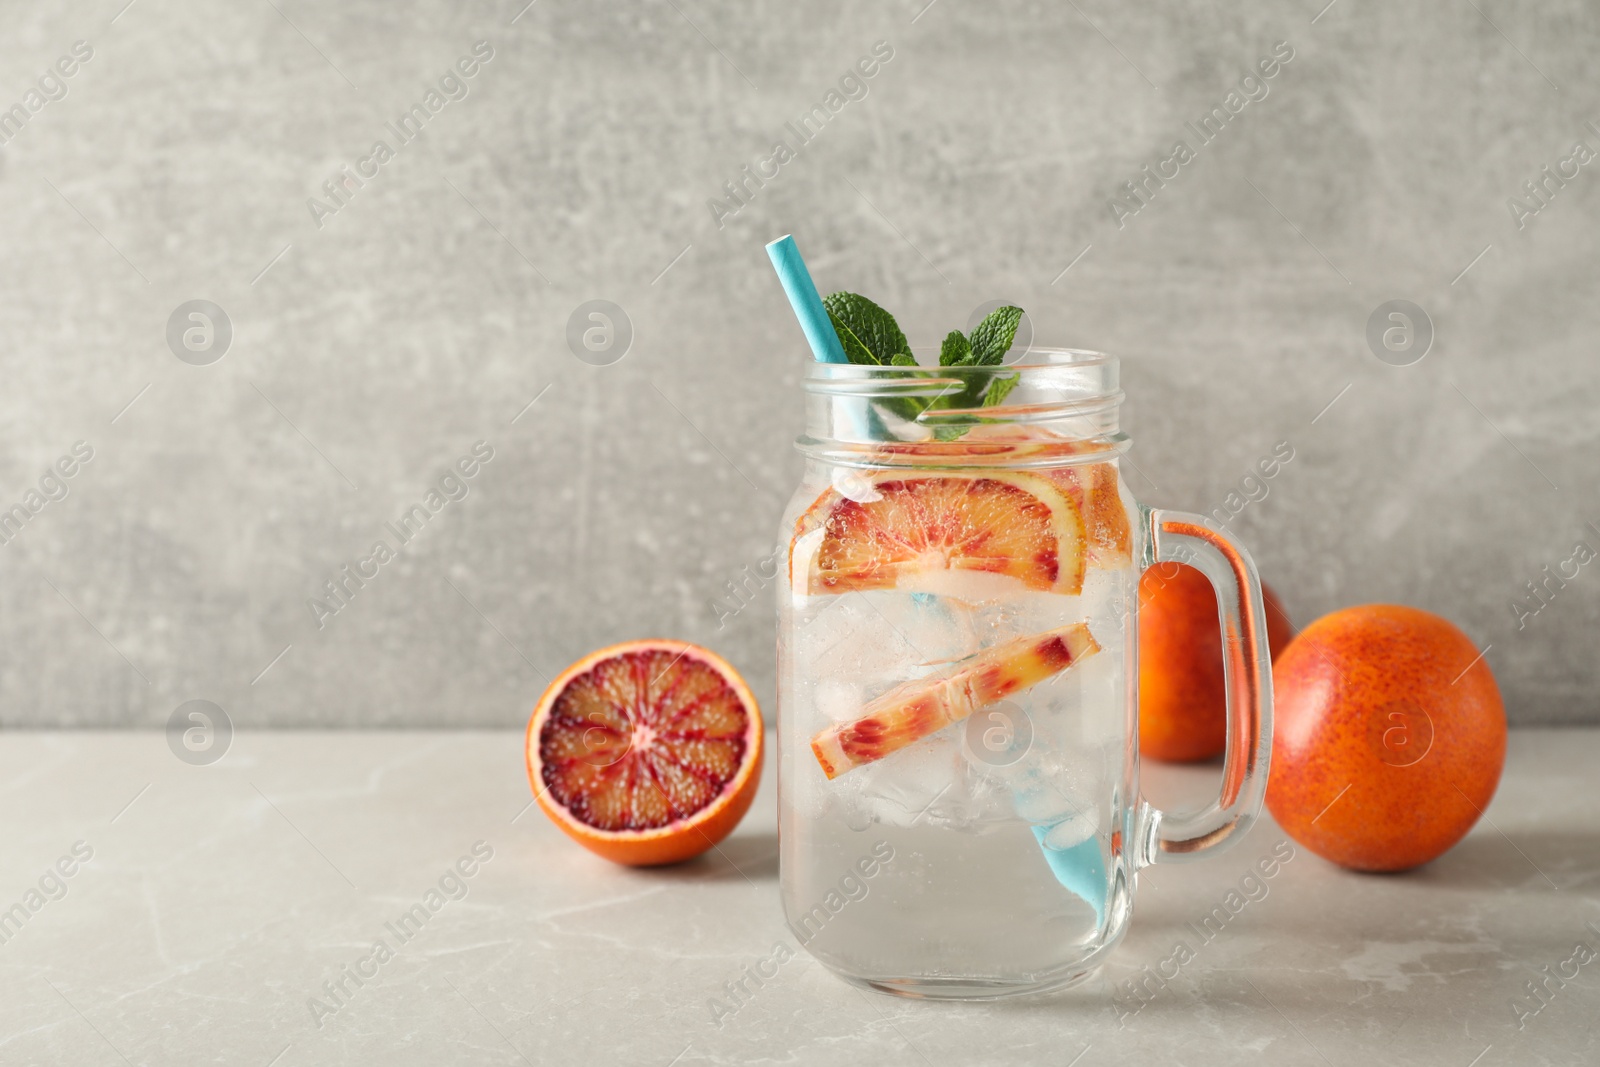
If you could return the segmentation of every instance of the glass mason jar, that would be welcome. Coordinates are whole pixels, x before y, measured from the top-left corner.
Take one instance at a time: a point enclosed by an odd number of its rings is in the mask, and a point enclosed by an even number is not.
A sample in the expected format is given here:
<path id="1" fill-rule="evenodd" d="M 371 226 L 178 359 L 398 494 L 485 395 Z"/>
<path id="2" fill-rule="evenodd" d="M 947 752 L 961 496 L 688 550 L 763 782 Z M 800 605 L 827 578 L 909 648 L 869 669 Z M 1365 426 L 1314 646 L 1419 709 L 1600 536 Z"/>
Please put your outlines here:
<path id="1" fill-rule="evenodd" d="M 1206 518 L 1138 505 L 1121 480 L 1118 361 L 1096 352 L 1033 349 L 1011 366 L 954 368 L 810 364 L 806 374 L 805 477 L 783 518 L 778 633 L 779 827 L 782 900 L 789 928 L 818 960 L 849 981 L 890 993 L 954 999 L 987 999 L 1063 987 L 1088 976 L 1120 940 L 1129 921 L 1137 870 L 1146 864 L 1187 860 L 1237 841 L 1259 814 L 1271 745 L 1271 678 L 1259 581 L 1248 554 Z M 1206 573 L 1217 593 L 1227 681 L 1228 747 L 1219 798 L 1200 812 L 1166 813 L 1143 801 L 1139 788 L 1136 615 L 1141 572 L 1164 561 L 1182 561 Z M 1013 378 L 1000 405 L 975 406 L 991 380 Z"/>

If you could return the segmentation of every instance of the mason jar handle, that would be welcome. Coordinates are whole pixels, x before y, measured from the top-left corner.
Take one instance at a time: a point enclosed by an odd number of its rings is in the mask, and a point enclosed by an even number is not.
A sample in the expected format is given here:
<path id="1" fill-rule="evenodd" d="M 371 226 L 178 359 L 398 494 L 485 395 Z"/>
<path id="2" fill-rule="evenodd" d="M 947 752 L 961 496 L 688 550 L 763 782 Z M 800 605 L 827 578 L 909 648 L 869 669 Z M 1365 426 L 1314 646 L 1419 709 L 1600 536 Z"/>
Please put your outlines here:
<path id="1" fill-rule="evenodd" d="M 1219 799 L 1195 813 L 1167 813 L 1140 800 L 1143 826 L 1141 864 L 1190 860 L 1209 849 L 1229 846 L 1244 835 L 1260 813 L 1268 777 L 1272 740 L 1272 690 L 1271 663 L 1259 577 L 1247 551 L 1204 516 L 1145 508 L 1150 553 L 1146 567 L 1158 562 L 1184 562 L 1205 574 L 1216 593 L 1222 637 L 1227 723 L 1227 746 Z"/>

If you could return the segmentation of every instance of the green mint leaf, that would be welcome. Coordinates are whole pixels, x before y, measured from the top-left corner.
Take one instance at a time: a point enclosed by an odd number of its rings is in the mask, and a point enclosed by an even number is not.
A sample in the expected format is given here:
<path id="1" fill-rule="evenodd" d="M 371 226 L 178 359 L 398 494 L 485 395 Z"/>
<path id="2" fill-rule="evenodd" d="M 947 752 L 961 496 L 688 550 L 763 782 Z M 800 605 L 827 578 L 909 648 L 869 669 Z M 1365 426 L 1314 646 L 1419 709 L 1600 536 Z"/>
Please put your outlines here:
<path id="1" fill-rule="evenodd" d="M 954 441 L 965 435 L 979 420 L 975 419 L 956 424 L 947 424 L 936 426 L 934 430 L 934 439 L 941 442 Z"/>
<path id="2" fill-rule="evenodd" d="M 964 365 L 971 361 L 972 347 L 968 340 L 959 330 L 949 332 L 941 346 L 939 361 L 941 366 Z"/>
<path id="3" fill-rule="evenodd" d="M 849 362 L 869 366 L 919 367 L 900 328 L 891 314 L 866 297 L 843 291 L 824 297 L 824 305 Z M 877 433 L 885 432 L 878 412 L 912 421 L 936 411 L 1001 406 L 1020 381 L 1020 373 L 963 376 L 959 389 L 934 398 L 892 397 L 875 399 L 870 417 Z M 998 367 L 1014 343 L 1023 312 L 1019 307 L 1007 305 L 990 312 L 968 336 L 956 329 L 946 336 L 940 348 L 939 365 L 949 367 Z M 935 440 L 952 441 L 962 437 L 973 425 L 990 420 L 964 414 L 933 426 Z"/>
<path id="4" fill-rule="evenodd" d="M 855 333 L 830 310 L 829 317 L 848 360 L 854 364 L 877 365 L 881 362 Z"/>
<path id="5" fill-rule="evenodd" d="M 984 407 L 999 406 L 1007 396 L 1020 382 L 1020 374 L 1013 374 L 1006 377 L 992 379 L 989 384 L 983 402 Z"/>
<path id="6" fill-rule="evenodd" d="M 909 345 L 903 332 L 891 314 L 872 301 L 860 295 L 841 291 L 827 296 L 823 302 L 852 362 L 860 362 L 843 339 L 847 329 L 873 358 L 874 363 L 888 365 L 895 355 L 909 351 Z"/>
<path id="7" fill-rule="evenodd" d="M 1021 308 L 1009 305 L 1000 307 L 985 317 L 973 331 L 971 336 L 972 362 L 978 365 L 999 365 L 1013 343 L 1023 312 Z"/>

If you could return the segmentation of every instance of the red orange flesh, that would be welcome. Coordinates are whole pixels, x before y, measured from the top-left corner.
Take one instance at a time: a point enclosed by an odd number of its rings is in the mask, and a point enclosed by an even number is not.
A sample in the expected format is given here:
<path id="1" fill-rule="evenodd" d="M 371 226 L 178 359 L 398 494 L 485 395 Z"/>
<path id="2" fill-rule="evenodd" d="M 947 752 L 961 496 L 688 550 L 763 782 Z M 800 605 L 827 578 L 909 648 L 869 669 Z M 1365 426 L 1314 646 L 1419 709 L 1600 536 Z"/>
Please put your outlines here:
<path id="1" fill-rule="evenodd" d="M 531 784 L 541 808 L 570 837 L 608 859 L 633 866 L 674 863 L 706 851 L 731 832 L 749 808 L 759 782 L 763 744 L 762 721 L 756 701 L 735 669 L 709 650 L 681 641 L 645 640 L 610 646 L 575 662 L 549 685 L 530 718 L 525 753 Z"/>
<path id="2" fill-rule="evenodd" d="M 1029 688 L 1100 650 L 1098 645 L 1084 624 L 1072 625 L 1012 640 L 966 658 L 944 672 L 900 685 L 868 703 L 858 719 L 830 726 L 813 737 L 812 750 L 830 780 L 857 766 L 880 759 L 973 713 L 971 712 Z"/>
<path id="3" fill-rule="evenodd" d="M 1025 473 L 997 471 L 983 474 L 942 474 L 885 473 L 863 481 L 863 491 L 856 500 L 829 489 L 802 517 L 796 529 L 796 541 L 820 527 L 823 533 L 815 554 L 809 561 L 806 590 L 814 594 L 891 588 L 912 576 L 940 570 L 980 572 L 1014 577 L 1030 588 L 1075 594 L 1082 588 L 1084 525 L 1076 507 L 1045 478 Z"/>
<path id="4" fill-rule="evenodd" d="M 1118 471 L 1115 464 L 1108 462 L 1069 465 L 1048 470 L 1047 474 L 1079 509 L 1085 526 L 1088 564 L 1104 568 L 1129 566 L 1132 555 L 1132 537 L 1128 513 L 1120 496 Z"/>

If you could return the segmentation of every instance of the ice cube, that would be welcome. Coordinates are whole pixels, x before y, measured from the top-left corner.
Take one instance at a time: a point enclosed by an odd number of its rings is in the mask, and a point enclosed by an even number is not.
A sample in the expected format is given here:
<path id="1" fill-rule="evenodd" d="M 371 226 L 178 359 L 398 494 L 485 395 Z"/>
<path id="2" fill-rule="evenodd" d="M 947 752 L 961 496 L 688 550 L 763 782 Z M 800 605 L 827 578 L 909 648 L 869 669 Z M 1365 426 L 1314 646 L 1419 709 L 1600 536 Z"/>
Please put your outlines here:
<path id="1" fill-rule="evenodd" d="M 1099 811 L 1097 807 L 1089 807 L 1081 814 L 1076 814 L 1048 828 L 1041 839 L 1041 843 L 1048 848 L 1059 851 L 1071 848 L 1093 837 L 1099 830 Z"/>
<path id="2" fill-rule="evenodd" d="M 918 677 L 932 667 L 963 658 L 979 650 L 979 638 L 967 605 L 936 597 L 893 590 L 872 590 L 816 598 L 802 607 L 795 620 L 795 648 L 797 668 L 809 677 L 850 679 L 864 685 Z"/>
<path id="3" fill-rule="evenodd" d="M 812 718 L 813 734 L 825 728 L 829 724 L 850 721 L 860 717 L 865 702 L 860 683 L 832 678 L 821 678 L 814 684 L 814 707 L 820 714 L 820 719 Z"/>
<path id="4" fill-rule="evenodd" d="M 897 586 L 902 591 L 925 593 L 938 597 L 958 600 L 969 605 L 977 605 L 1007 600 L 1026 593 L 1030 588 L 1017 578 L 996 573 L 939 567 L 929 567 L 900 575 Z"/>
<path id="5" fill-rule="evenodd" d="M 988 641 L 992 644 L 1015 638 L 1038 634 L 1076 622 L 1085 621 L 1087 617 L 1081 598 L 1075 596 L 1035 590 L 1025 590 L 980 605 L 975 610 L 977 625 L 988 634 Z"/>
<path id="6" fill-rule="evenodd" d="M 964 658 L 978 651 L 980 643 L 969 606 L 961 602 L 923 593 L 905 593 L 897 590 L 861 592 L 853 595 L 901 640 L 902 649 L 911 652 L 920 666 L 942 665 Z"/>
<path id="7" fill-rule="evenodd" d="M 883 821 L 874 810 L 872 805 L 857 794 L 852 794 L 835 797 L 836 805 L 839 816 L 847 828 L 854 832 L 863 832 Z"/>
<path id="8" fill-rule="evenodd" d="M 1137 579 L 1132 570 L 1091 567 L 1087 571 L 1080 596 L 1082 617 L 1088 624 L 1092 634 L 1103 647 L 1121 646 L 1127 629 L 1130 596 Z"/>
<path id="9" fill-rule="evenodd" d="M 839 782 L 854 777 L 863 803 L 882 822 L 888 825 L 906 827 L 923 818 L 929 818 L 955 785 L 961 770 L 960 749 L 945 735 L 952 731 L 946 730 L 927 737 L 841 776 Z"/>
<path id="10" fill-rule="evenodd" d="M 1020 788 L 1014 787 L 1014 804 L 1017 815 L 1032 825 L 1049 825 L 1071 817 L 1079 810 L 1076 798 L 1072 797 L 1057 783 L 1040 780 L 1035 780 Z"/>
<path id="11" fill-rule="evenodd" d="M 984 826 L 1015 819 L 1009 791 L 1003 783 L 976 771 L 968 762 L 953 728 L 948 728 L 869 764 L 863 765 L 833 781 L 854 812 L 863 813 L 882 825 L 906 828 L 917 825 L 964 831 L 980 831 Z"/>
<path id="12" fill-rule="evenodd" d="M 1075 673 L 1072 683 L 1076 692 L 1074 703 L 1078 738 L 1088 749 L 1121 748 L 1128 730 L 1125 685 L 1125 659 L 1122 648 L 1115 646 L 1103 646 L 1100 652 L 1080 662 L 1069 673 Z"/>
<path id="13" fill-rule="evenodd" d="M 1015 813 L 1033 826 L 1049 826 L 1088 810 L 1104 790 L 1106 750 L 1069 742 L 1067 748 L 1052 744 L 1052 733 L 1046 732 L 1035 736 L 1035 741 L 1022 760 L 1010 767 L 996 769 L 995 774 L 1011 791 Z"/>

